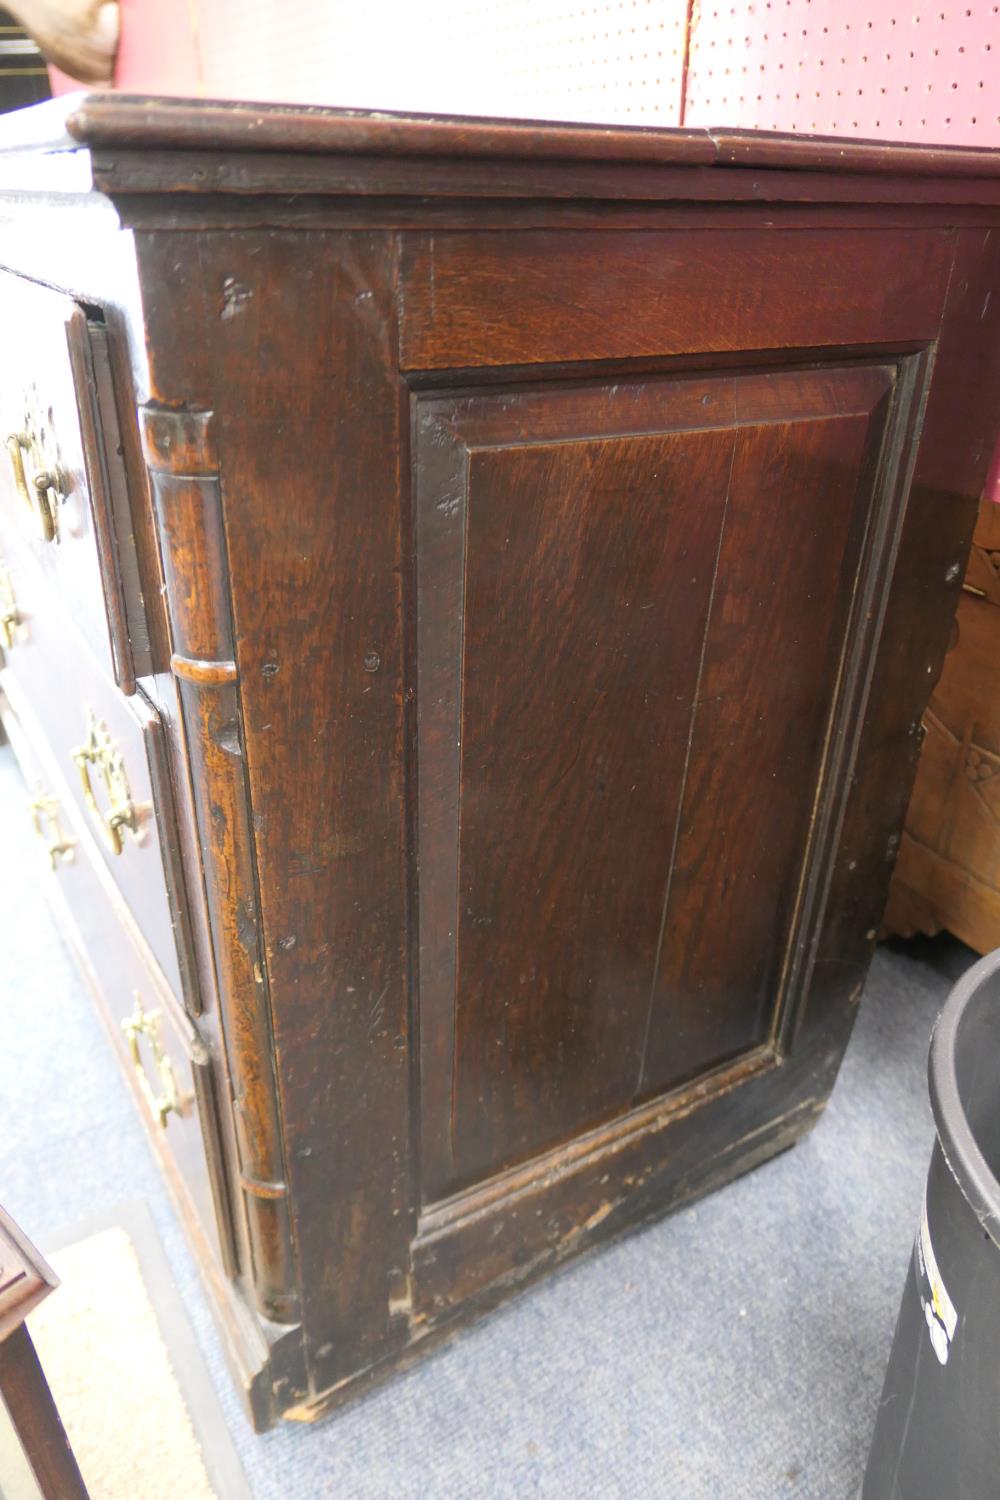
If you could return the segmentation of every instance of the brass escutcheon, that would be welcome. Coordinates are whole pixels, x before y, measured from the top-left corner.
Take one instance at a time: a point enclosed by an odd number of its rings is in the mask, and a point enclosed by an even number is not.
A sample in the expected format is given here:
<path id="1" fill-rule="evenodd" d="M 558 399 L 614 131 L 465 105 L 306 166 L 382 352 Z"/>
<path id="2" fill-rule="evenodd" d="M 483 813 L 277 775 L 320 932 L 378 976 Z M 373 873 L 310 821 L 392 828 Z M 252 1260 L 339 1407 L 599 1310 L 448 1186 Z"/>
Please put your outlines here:
<path id="1" fill-rule="evenodd" d="M 63 835 L 59 820 L 59 805 L 56 797 L 40 788 L 29 804 L 35 831 L 45 844 L 51 867 L 55 871 L 58 861 L 73 862 L 76 841 Z"/>
<path id="2" fill-rule="evenodd" d="M 134 836 L 138 830 L 137 810 L 132 802 L 121 750 L 112 738 L 105 722 L 98 719 L 93 710 L 88 710 L 87 737 L 84 743 L 71 752 L 79 773 L 85 805 L 106 847 L 116 856 L 123 852 L 123 830 L 128 829 Z M 92 766 L 99 772 L 108 804 L 107 812 L 102 811 L 95 797 L 90 772 Z"/>
<path id="3" fill-rule="evenodd" d="M 145 1012 L 140 994 L 135 990 L 133 1013 L 120 1023 L 130 1049 L 134 1070 L 140 1090 L 158 1126 L 165 1130 L 171 1112 L 180 1114 L 181 1110 L 180 1098 L 172 1065 L 163 1048 L 160 1038 L 160 1011 Z M 144 1036 L 149 1045 L 161 1092 L 157 1094 L 150 1082 L 141 1052 L 141 1040 Z"/>

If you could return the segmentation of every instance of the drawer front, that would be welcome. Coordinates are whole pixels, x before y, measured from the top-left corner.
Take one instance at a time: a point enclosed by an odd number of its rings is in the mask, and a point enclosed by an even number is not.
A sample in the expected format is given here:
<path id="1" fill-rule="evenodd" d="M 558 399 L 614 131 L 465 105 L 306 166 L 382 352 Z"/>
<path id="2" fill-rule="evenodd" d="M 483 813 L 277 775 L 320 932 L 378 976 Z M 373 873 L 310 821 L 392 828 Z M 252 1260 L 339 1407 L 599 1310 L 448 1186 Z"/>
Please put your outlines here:
<path id="1" fill-rule="evenodd" d="M 103 861 L 149 946 L 171 990 L 194 1010 L 195 967 L 191 955 L 186 902 L 175 848 L 172 800 L 163 752 L 163 729 L 157 713 L 141 691 L 127 699 L 110 683 L 76 634 L 72 623 L 17 539 L 0 533 L 4 569 L 0 577 L 0 592 L 7 600 L 8 635 L 1 681 L 19 716 L 48 744 L 81 814 L 88 819 Z"/>
<path id="2" fill-rule="evenodd" d="M 95 990 L 121 1062 L 136 1093 L 146 1127 L 173 1180 L 199 1220 L 227 1275 L 234 1275 L 232 1224 L 222 1153 L 215 1072 L 209 1052 L 135 939 L 132 921 L 96 855 L 93 840 L 47 752 L 34 743 L 9 701 L 0 696 L 0 714 L 26 779 L 26 815 L 32 818 L 58 919 Z"/>
<path id="3" fill-rule="evenodd" d="M 122 544 L 131 549 L 130 529 L 116 517 L 111 495 L 125 496 L 117 443 L 107 443 L 98 391 L 106 359 L 103 325 L 92 328 L 84 311 L 68 297 L 0 272 L 0 322 L 5 334 L 5 353 L 0 365 L 0 510 L 6 530 L 13 528 L 33 553 L 44 576 L 64 603 L 96 656 L 125 691 L 134 689 L 134 668 L 126 620 L 122 563 L 132 576 L 128 558 L 120 558 Z"/>

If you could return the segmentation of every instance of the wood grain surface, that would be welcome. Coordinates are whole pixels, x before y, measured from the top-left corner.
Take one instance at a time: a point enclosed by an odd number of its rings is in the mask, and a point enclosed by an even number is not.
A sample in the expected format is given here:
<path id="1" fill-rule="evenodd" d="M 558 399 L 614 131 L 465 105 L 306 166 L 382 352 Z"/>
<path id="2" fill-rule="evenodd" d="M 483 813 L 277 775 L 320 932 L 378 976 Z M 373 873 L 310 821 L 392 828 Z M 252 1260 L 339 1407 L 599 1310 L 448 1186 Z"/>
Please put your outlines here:
<path id="1" fill-rule="evenodd" d="M 615 235 L 580 232 L 570 239 L 545 232 L 513 232 L 499 237 L 444 233 L 409 237 L 405 248 L 401 363 L 411 369 L 666 356 L 784 346 L 814 347 L 931 339 L 938 325 L 953 245 L 949 234 L 900 232 L 827 234 L 805 230 L 776 237 L 766 232 L 731 233 L 706 231 L 685 236 L 624 231 Z M 734 252 L 738 255 L 739 276 L 727 274 Z"/>
<path id="2" fill-rule="evenodd" d="M 311 1421 L 571 1256 L 720 1184 L 790 1144 L 816 1121 L 833 1086 L 878 928 L 920 742 L 921 714 L 944 657 L 1000 411 L 999 179 L 993 156 L 738 133 L 593 130 L 144 100 L 79 100 L 66 114 L 0 129 L 0 205 L 14 293 L 27 280 L 71 293 L 108 357 L 70 368 L 123 461 L 96 518 L 129 564 L 66 574 L 81 622 L 106 624 L 99 589 L 113 585 L 114 661 L 132 653 L 137 698 L 156 707 L 164 749 L 148 797 L 168 839 L 173 887 L 186 893 L 196 994 L 185 1026 L 202 1088 L 217 1103 L 198 1207 L 184 1208 L 221 1311 L 239 1378 L 262 1425 L 281 1413 Z M 20 539 L 23 517 L 1 495 L 14 564 L 51 569 L 37 639 L 54 643 L 58 611 L 48 609 L 59 573 Z M 9 679 L 29 707 L 46 698 L 15 658 Z M 206 1248 L 203 1218 L 230 1231 L 230 1257 Z M 124 976 L 89 960 L 100 987 L 120 996 Z M 16 388 L 33 360 L 4 356 Z M 70 673 L 79 629 L 62 633 Z"/>

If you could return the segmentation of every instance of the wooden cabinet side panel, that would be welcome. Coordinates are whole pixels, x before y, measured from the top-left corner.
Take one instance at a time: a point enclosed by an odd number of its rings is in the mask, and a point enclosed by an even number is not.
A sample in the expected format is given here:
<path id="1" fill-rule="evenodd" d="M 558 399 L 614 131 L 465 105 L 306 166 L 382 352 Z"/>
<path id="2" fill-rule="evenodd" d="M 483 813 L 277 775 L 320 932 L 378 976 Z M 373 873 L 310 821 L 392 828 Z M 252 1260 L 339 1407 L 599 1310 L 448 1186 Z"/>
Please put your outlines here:
<path id="1" fill-rule="evenodd" d="M 146 247 L 146 270 L 153 292 L 177 253 L 166 244 L 178 239 L 198 281 L 197 326 L 171 332 L 167 303 L 149 310 L 155 397 L 163 401 L 208 400 L 215 415 L 260 901 L 292 1219 L 303 1289 L 302 1315 L 314 1389 L 323 1389 L 406 1341 L 409 1255 L 409 1037 L 406 963 L 400 463 L 403 449 L 403 410 L 395 361 L 395 241 L 386 235 L 261 232 L 164 236 Z M 190 367 L 202 390 L 177 389 L 156 347 L 183 338 L 204 345 Z"/>
<path id="2" fill-rule="evenodd" d="M 394 1353 L 416 1333 L 410 1266 L 414 1194 L 410 1069 L 417 1050 L 408 1005 L 405 745 L 408 689 L 403 638 L 406 404 L 397 369 L 396 246 L 388 233 L 220 232 L 150 235 L 144 255 L 153 398 L 208 406 L 216 412 L 244 730 L 283 1131 L 313 1390 L 321 1390 Z M 877 924 L 915 751 L 917 722 L 943 648 L 947 619 L 986 463 L 1000 391 L 996 282 L 982 231 L 965 231 L 961 240 L 920 452 L 857 763 L 820 937 L 813 991 L 784 1081 L 767 1074 L 747 1085 L 746 1121 L 754 1124 L 757 1095 L 778 1131 L 782 1109 L 814 1114 L 828 1090 L 851 1021 L 845 993 L 862 979 L 871 953 L 865 924 Z M 878 305 L 897 309 L 876 328 L 857 322 L 858 339 L 934 340 L 952 237 L 936 234 L 908 262 L 905 307 L 884 289 Z M 567 318 L 545 314 L 559 347 L 517 343 L 508 323 L 489 347 L 512 358 L 599 357 L 607 348 L 566 342 Z M 530 1235 L 513 1210 L 474 1278 L 481 1287 L 492 1263 L 507 1270 Z M 456 340 L 440 322 L 426 351 L 428 366 L 479 355 L 479 326 Z M 720 1102 L 714 1145 L 690 1125 L 692 1159 L 727 1151 L 734 1121 Z M 426 1232 L 416 1248 L 422 1276 L 445 1275 L 446 1253 Z M 198 290 L 177 292 L 179 253 Z M 645 1187 L 621 1216 L 631 1222 L 643 1212 Z M 576 1189 L 567 1199 L 567 1248 L 578 1203 Z M 921 309 L 915 288 L 922 276 L 933 294 Z M 702 1186 L 713 1178 L 701 1165 L 691 1175 Z M 647 1212 L 657 1205 L 651 1176 Z M 913 432 L 898 434 L 901 454 Z"/>

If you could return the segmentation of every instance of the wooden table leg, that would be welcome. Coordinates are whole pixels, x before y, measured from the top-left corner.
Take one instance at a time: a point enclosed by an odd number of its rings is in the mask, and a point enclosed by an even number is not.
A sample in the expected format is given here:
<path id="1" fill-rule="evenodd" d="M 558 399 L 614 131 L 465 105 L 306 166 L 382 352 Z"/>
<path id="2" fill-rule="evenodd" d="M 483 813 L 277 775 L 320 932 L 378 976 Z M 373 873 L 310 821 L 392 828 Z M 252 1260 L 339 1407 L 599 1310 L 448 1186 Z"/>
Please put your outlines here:
<path id="1" fill-rule="evenodd" d="M 88 1493 L 74 1456 L 26 1326 L 22 1324 L 0 1343 L 0 1390 L 33 1472 L 45 1500 L 88 1500 Z"/>

